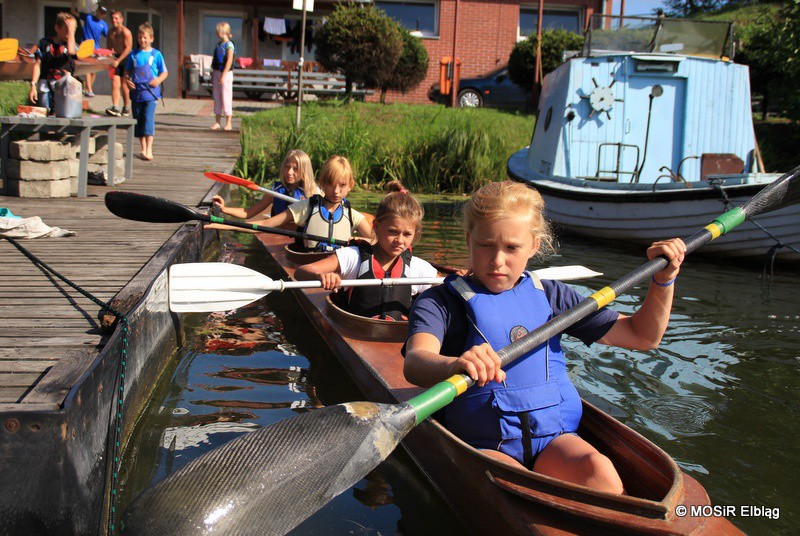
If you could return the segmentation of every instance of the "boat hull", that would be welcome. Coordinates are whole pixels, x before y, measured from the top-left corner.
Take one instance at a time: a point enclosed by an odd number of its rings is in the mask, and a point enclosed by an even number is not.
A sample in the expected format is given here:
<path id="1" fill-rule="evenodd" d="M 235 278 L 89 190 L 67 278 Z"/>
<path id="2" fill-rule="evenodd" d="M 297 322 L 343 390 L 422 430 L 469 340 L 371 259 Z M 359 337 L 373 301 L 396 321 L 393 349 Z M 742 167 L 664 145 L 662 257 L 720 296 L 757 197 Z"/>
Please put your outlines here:
<path id="1" fill-rule="evenodd" d="M 632 497 L 599 492 L 527 471 L 518 466 L 493 459 L 461 441 L 431 418 L 413 429 L 403 441 L 404 447 L 470 530 L 477 534 L 553 534 L 576 533 L 609 534 L 631 533 L 648 534 L 739 534 L 738 530 L 724 518 L 677 517 L 673 511 L 676 505 L 709 505 L 708 496 L 698 483 L 683 473 L 669 456 L 649 441 L 584 401 L 584 413 L 580 433 L 614 460 Z M 360 324 L 351 320 L 341 323 L 323 289 L 293 290 L 300 305 L 342 364 L 370 401 L 386 403 L 403 402 L 420 393 L 421 389 L 407 382 L 403 375 L 403 358 L 400 353 L 402 342 L 381 341 L 372 336 L 374 320 L 364 318 Z M 259 235 L 282 276 L 293 276 L 295 266 L 285 255 L 286 238 L 273 235 Z"/>
<path id="2" fill-rule="evenodd" d="M 639 185 L 626 189 L 624 185 L 593 187 L 590 181 L 578 181 L 556 177 L 542 178 L 527 171 L 524 161 L 527 148 L 509 158 L 508 171 L 512 179 L 528 184 L 541 192 L 546 204 L 546 217 L 558 228 L 566 232 L 587 237 L 646 244 L 669 237 L 690 235 L 701 229 L 720 215 L 734 206 L 741 206 L 769 183 L 725 185 L 725 196 L 714 185 L 689 183 L 679 189 L 670 184 L 663 188 L 651 185 Z M 730 232 L 704 246 L 701 253 L 722 257 L 764 259 L 779 242 L 800 250 L 800 205 L 793 205 L 780 210 L 760 215 L 755 218 L 756 223 L 748 219 Z M 776 259 L 780 261 L 800 262 L 800 255 L 786 248 L 776 250 Z"/>
<path id="3" fill-rule="evenodd" d="M 17 59 L 0 63 L 0 81 L 4 81 L 31 80 L 33 75 L 33 68 L 35 63 L 32 59 L 24 57 L 18 57 Z M 72 74 L 77 77 L 105 70 L 113 66 L 115 59 L 110 56 L 103 56 L 75 60 L 74 69 Z"/>

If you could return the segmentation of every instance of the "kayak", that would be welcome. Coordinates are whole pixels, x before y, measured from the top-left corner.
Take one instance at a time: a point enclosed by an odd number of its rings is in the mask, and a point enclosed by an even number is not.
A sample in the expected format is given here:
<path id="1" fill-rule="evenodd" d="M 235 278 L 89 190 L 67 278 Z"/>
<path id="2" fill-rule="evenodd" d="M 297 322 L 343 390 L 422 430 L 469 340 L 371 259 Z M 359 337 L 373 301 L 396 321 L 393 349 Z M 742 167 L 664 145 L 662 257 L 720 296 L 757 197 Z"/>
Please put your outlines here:
<path id="1" fill-rule="evenodd" d="M 522 467 L 494 459 L 463 442 L 432 418 L 417 425 L 401 443 L 466 526 L 478 534 L 742 534 L 724 517 L 706 515 L 714 509 L 703 486 L 681 470 L 673 459 L 655 444 L 584 400 L 583 415 L 578 433 L 611 459 L 621 476 L 628 495 L 618 495 L 594 490 L 529 471 Z M 342 310 L 328 299 L 329 292 L 320 289 L 294 289 L 293 293 L 302 309 L 369 401 L 393 404 L 406 401 L 424 390 L 405 381 L 400 350 L 407 330 L 407 322 L 391 322 L 361 317 Z M 259 238 L 271 258 L 280 277 L 292 277 L 297 266 L 288 256 L 286 246 L 291 239 L 271 234 L 260 234 Z"/>

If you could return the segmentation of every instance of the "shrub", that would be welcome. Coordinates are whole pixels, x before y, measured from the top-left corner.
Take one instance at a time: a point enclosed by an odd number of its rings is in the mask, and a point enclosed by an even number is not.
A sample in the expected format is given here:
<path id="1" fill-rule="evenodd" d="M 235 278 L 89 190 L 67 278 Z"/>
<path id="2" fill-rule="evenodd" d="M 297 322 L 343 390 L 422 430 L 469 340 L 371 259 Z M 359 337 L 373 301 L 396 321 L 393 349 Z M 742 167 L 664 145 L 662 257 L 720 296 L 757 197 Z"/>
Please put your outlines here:
<path id="1" fill-rule="evenodd" d="M 562 61 L 563 51 L 581 49 L 583 42 L 583 36 L 561 29 L 556 30 L 543 30 L 542 35 L 542 67 L 544 76 L 554 70 Z M 536 59 L 537 35 L 531 35 L 526 39 L 516 44 L 509 57 L 509 73 L 513 82 L 529 90 L 533 87 Z"/>
<path id="2" fill-rule="evenodd" d="M 411 35 L 409 31 L 404 28 L 400 28 L 403 44 L 403 50 L 395 68 L 383 85 L 380 98 L 381 102 L 385 103 L 385 94 L 388 89 L 398 90 L 404 93 L 416 88 L 426 77 L 429 61 L 427 51 L 418 38 Z"/>

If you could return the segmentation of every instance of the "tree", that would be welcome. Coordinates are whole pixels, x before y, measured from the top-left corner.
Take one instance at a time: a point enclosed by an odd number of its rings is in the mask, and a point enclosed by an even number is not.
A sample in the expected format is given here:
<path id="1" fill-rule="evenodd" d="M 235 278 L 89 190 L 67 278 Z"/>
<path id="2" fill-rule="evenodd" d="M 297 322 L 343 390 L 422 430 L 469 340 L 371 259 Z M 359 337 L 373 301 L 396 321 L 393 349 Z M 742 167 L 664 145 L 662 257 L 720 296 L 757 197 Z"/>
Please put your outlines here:
<path id="1" fill-rule="evenodd" d="M 405 28 L 399 27 L 403 41 L 403 50 L 394 70 L 385 81 L 381 89 L 380 102 L 384 103 L 387 90 L 397 90 L 405 94 L 416 87 L 425 79 L 429 63 L 429 58 L 427 52 L 420 39 L 414 36 Z"/>
<path id="2" fill-rule="evenodd" d="M 315 57 L 326 69 L 344 74 L 346 78 L 348 97 L 351 92 L 353 83 L 359 83 L 370 88 L 379 88 L 392 74 L 403 50 L 403 38 L 398 25 L 381 11 L 371 5 L 349 4 L 339 3 L 317 34 L 315 40 L 317 48 Z"/>
<path id="3" fill-rule="evenodd" d="M 549 29 L 542 32 L 542 68 L 544 76 L 552 71 L 562 63 L 563 53 L 567 50 L 577 50 L 583 47 L 583 36 L 561 29 L 553 30 Z M 510 55 L 508 67 L 511 80 L 517 84 L 529 90 L 533 87 L 536 59 L 537 36 L 535 34 L 516 44 Z"/>

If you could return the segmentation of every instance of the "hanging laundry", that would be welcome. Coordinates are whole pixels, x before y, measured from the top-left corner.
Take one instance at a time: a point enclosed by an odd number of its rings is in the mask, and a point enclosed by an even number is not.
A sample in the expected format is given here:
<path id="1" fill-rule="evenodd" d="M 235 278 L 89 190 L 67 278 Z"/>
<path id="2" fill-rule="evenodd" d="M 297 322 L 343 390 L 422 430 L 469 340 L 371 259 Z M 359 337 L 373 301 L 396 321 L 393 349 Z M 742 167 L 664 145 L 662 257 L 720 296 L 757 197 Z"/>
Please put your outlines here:
<path id="1" fill-rule="evenodd" d="M 286 25 L 284 19 L 270 18 L 268 17 L 264 19 L 263 28 L 264 32 L 268 34 L 275 35 L 281 35 L 286 33 Z"/>

